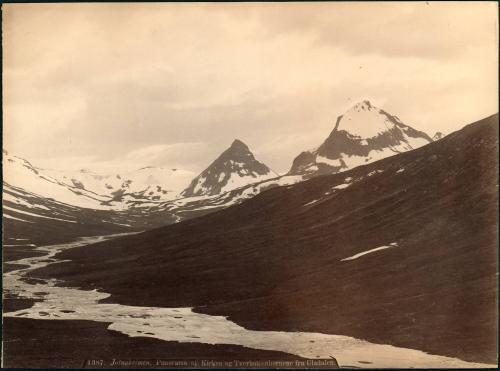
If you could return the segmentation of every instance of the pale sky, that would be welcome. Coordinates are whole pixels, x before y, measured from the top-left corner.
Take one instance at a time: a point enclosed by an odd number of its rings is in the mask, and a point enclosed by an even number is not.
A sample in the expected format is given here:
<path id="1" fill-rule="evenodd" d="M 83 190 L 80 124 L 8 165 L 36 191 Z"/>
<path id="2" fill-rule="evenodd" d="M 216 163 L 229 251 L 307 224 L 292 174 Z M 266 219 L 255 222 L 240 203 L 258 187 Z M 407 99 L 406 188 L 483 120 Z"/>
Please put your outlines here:
<path id="1" fill-rule="evenodd" d="M 87 168 L 118 171 L 148 165 L 157 165 L 201 171 L 237 138 L 245 142 L 257 157 L 278 172 L 286 172 L 299 152 L 320 145 L 334 127 L 335 118 L 358 101 L 365 99 L 397 116 L 404 122 L 431 135 L 438 131 L 448 133 L 498 111 L 498 6 L 496 2 L 448 2 L 316 3 L 258 3 L 26 4 L 3 4 L 3 40 L 4 148 L 39 166 L 64 169 Z"/>

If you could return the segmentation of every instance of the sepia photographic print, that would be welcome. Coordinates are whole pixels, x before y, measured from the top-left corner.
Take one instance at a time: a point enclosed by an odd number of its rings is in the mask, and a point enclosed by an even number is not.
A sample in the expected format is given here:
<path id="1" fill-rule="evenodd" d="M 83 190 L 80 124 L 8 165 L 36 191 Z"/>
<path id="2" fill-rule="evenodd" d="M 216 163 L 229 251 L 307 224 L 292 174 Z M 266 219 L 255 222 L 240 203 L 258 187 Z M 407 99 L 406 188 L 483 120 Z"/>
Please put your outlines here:
<path id="1" fill-rule="evenodd" d="M 496 368 L 498 364 L 498 2 L 489 1 L 467 2 L 335 2 L 7 3 L 2 5 L 3 176 L 2 205 L 2 368 L 120 368 L 275 369 L 393 368 Z"/>

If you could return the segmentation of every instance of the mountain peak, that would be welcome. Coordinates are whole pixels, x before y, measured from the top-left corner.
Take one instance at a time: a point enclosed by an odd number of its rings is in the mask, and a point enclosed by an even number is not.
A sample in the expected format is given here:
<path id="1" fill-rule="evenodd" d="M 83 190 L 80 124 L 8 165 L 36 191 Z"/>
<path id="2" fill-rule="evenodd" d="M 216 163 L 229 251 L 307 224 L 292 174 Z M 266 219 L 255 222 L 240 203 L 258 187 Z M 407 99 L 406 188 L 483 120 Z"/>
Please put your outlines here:
<path id="1" fill-rule="evenodd" d="M 433 141 L 426 133 L 416 130 L 405 124 L 396 116 L 390 114 L 383 110 L 376 107 L 368 100 L 363 100 L 352 107 L 342 115 L 338 117 L 333 130 L 321 146 L 314 150 L 301 154 L 294 159 L 289 175 L 314 175 L 339 172 L 393 155 L 414 149 Z"/>
<path id="2" fill-rule="evenodd" d="M 366 111 L 370 111 L 376 109 L 376 107 L 372 105 L 370 101 L 368 100 L 362 100 L 349 109 L 348 112 L 356 111 L 357 112 Z"/>
<path id="3" fill-rule="evenodd" d="M 249 151 L 249 148 L 245 143 L 238 139 L 234 139 L 234 140 L 231 145 L 230 148 L 234 149 L 241 150 Z"/>
<path id="4" fill-rule="evenodd" d="M 256 159 L 246 144 L 236 138 L 228 149 L 227 149 L 200 174 L 196 177 L 186 189 L 182 193 L 183 197 L 202 196 L 210 196 L 228 191 L 248 184 L 253 183 L 278 176 L 270 168 Z"/>

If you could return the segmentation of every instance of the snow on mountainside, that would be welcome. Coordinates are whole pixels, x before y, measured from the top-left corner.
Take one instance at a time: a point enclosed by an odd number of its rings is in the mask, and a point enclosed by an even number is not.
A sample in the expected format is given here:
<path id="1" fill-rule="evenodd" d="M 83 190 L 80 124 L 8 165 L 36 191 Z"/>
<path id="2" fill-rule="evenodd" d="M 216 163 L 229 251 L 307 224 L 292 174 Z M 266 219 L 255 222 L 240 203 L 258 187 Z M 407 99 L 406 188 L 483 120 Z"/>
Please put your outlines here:
<path id="1" fill-rule="evenodd" d="M 327 139 L 317 149 L 303 152 L 298 156 L 294 160 L 289 174 L 310 176 L 343 171 L 403 152 L 416 149 L 433 141 L 427 134 L 402 123 L 398 117 L 391 115 L 383 110 L 373 106 L 370 102 L 365 100 L 355 105 L 344 114 L 338 117 L 335 127 Z"/>
<path id="2" fill-rule="evenodd" d="M 46 199 L 81 208 L 124 212 L 137 224 L 146 229 L 196 217 L 240 203 L 270 188 L 288 186 L 316 175 L 338 172 L 418 147 L 432 141 L 427 135 L 402 124 L 398 118 L 374 107 L 369 102 L 364 101 L 355 106 L 344 115 L 337 118 L 337 125 L 328 138 L 318 149 L 303 153 L 296 158 L 289 175 L 279 176 L 264 164 L 256 160 L 249 148 L 238 139 L 198 176 L 193 179 L 194 173 L 180 169 L 171 169 L 160 167 L 146 167 L 126 173 L 116 174 L 99 174 L 89 170 L 65 171 L 42 169 L 19 157 L 13 156 L 4 151 L 4 184 L 25 194 L 28 198 L 40 200 Z M 24 204 L 21 194 L 14 192 L 9 198 L 18 205 Z M 18 219 L 22 219 L 18 214 L 12 215 Z M 130 224 L 130 220 L 125 220 L 123 224 Z"/>
<path id="3" fill-rule="evenodd" d="M 137 184 L 142 190 L 146 185 L 150 188 L 160 185 L 164 188 L 162 192 L 172 195 L 178 195 L 189 183 L 195 174 L 193 172 L 181 169 L 174 168 L 170 169 L 169 168 L 148 166 L 149 167 L 144 167 L 129 173 L 125 174 L 125 177 L 132 179 L 135 183 L 135 189 L 133 182 L 131 186 L 134 191 L 139 191 Z"/>
<path id="4" fill-rule="evenodd" d="M 70 205 L 86 208 L 105 210 L 109 209 L 122 210 L 143 203 L 154 201 L 164 201 L 176 198 L 181 190 L 187 185 L 194 174 L 185 170 L 156 167 L 147 167 L 123 174 L 102 175 L 88 170 L 66 171 L 42 169 L 34 166 L 27 160 L 10 154 L 3 150 L 3 175 L 4 183 L 24 190 L 45 198 L 52 199 Z"/>
<path id="5" fill-rule="evenodd" d="M 109 209 L 110 207 L 102 204 L 108 200 L 109 202 L 110 198 L 71 184 L 64 183 L 49 175 L 44 173 L 41 169 L 35 167 L 28 161 L 19 157 L 11 155 L 5 150 L 3 152 L 3 182 L 13 187 L 25 190 L 41 197 L 58 201 L 65 204 L 94 209 Z"/>
<path id="6" fill-rule="evenodd" d="M 141 226 L 140 214 L 135 216 L 122 211 L 104 210 L 98 210 L 90 208 L 82 208 L 59 202 L 51 198 L 47 198 L 4 183 L 3 188 L 3 227 L 4 259 L 8 259 L 11 253 L 15 253 L 9 248 L 13 248 L 19 253 L 20 249 L 26 249 L 31 247 L 73 240 L 78 237 L 93 235 L 119 233 L 133 231 L 135 227 Z"/>
<path id="7" fill-rule="evenodd" d="M 177 222 L 212 212 L 244 201 L 269 188 L 293 184 L 302 180 L 302 176 L 289 176 L 279 177 L 274 173 L 258 175 L 262 168 L 268 168 L 253 159 L 253 155 L 245 155 L 246 159 L 239 160 L 237 155 L 228 163 L 237 170 L 226 183 L 220 185 L 222 193 L 181 198 L 180 190 L 187 185 L 194 174 L 184 170 L 153 167 L 146 167 L 125 174 L 103 175 L 87 170 L 82 170 L 73 172 L 41 169 L 32 165 L 29 161 L 3 151 L 4 171 L 4 201 L 8 207 L 4 211 L 4 218 L 22 225 L 28 223 L 22 218 L 24 210 L 33 213 L 32 208 L 54 215 L 62 214 L 66 220 L 76 220 L 66 217 L 67 212 L 52 211 L 57 209 L 72 210 L 73 214 L 88 215 L 90 209 L 110 212 L 114 223 L 146 229 Z M 240 173 L 247 175 L 253 166 L 253 176 L 243 176 L 241 180 L 234 176 Z M 43 217 L 37 217 L 34 221 L 48 220 Z M 44 205 L 50 205 L 51 211 L 46 211 Z M 244 153 L 236 151 L 241 157 Z M 241 146 L 237 141 L 235 147 Z M 233 178 L 239 181 L 232 183 Z M 116 211 L 123 214 L 112 214 Z"/>
<path id="8" fill-rule="evenodd" d="M 98 174 L 88 170 L 83 169 L 75 172 L 71 172 L 55 170 L 45 170 L 43 171 L 62 182 L 76 187 L 107 196 L 115 202 L 124 202 L 138 200 L 149 201 L 168 200 L 176 198 L 181 190 L 188 184 L 194 173 L 180 169 L 171 169 L 160 167 L 149 166 L 125 173 L 108 175 Z"/>
<path id="9" fill-rule="evenodd" d="M 100 232 L 107 232 L 115 227 L 148 229 L 197 217 L 244 201 L 270 188 L 292 184 L 302 180 L 301 176 L 270 177 L 243 177 L 252 182 L 239 188 L 228 186 L 226 191 L 219 194 L 180 198 L 179 191 L 188 184 L 193 174 L 183 170 L 154 167 L 146 167 L 125 174 L 103 175 L 86 170 L 72 172 L 40 169 L 26 160 L 3 151 L 3 207 L 4 226 L 7 225 L 10 234 L 31 240 L 42 237 L 39 231 L 44 230 L 49 236 L 53 233 L 70 238 L 85 234 L 91 227 Z"/>
<path id="10" fill-rule="evenodd" d="M 182 192 L 182 196 L 186 197 L 201 196 L 211 196 L 230 191 L 244 186 L 253 183 L 280 176 L 264 164 L 256 160 L 254 156 L 246 144 L 236 139 L 229 148 L 222 153 L 217 159 L 198 176 L 194 178 L 188 187 Z"/>
<path id="11" fill-rule="evenodd" d="M 285 176 L 264 180 L 212 196 L 201 196 L 170 200 L 127 199 L 126 202 L 116 202 L 73 186 L 69 186 L 45 174 L 23 159 L 4 153 L 3 213 L 4 245 L 17 249 L 30 249 L 34 246 L 71 241 L 78 237 L 149 229 L 166 225 L 208 214 L 242 202 L 268 189 L 281 186 L 286 186 L 302 181 L 302 176 Z M 85 172 L 88 176 L 91 172 Z M 7 180 L 15 185 L 9 184 Z"/>
<path id="12" fill-rule="evenodd" d="M 303 176 L 282 176 L 263 180 L 248 184 L 244 186 L 230 190 L 226 192 L 210 196 L 201 196 L 187 197 L 155 204 L 145 204 L 141 206 L 148 206 L 150 211 L 168 211 L 177 216 L 179 221 L 188 219 L 202 215 L 228 207 L 242 202 L 253 197 L 266 190 L 277 187 L 290 186 L 303 180 Z"/>

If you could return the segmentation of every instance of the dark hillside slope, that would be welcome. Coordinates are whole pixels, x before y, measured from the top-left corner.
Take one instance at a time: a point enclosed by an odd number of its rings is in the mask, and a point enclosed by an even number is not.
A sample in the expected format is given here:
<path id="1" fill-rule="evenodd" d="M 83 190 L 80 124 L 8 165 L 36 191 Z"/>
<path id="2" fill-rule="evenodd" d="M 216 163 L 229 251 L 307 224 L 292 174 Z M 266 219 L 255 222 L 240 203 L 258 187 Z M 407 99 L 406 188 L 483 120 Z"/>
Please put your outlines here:
<path id="1" fill-rule="evenodd" d="M 271 189 L 242 204 L 199 218 L 139 234 L 65 252 L 60 257 L 74 261 L 47 267 L 36 274 L 64 279 L 68 284 L 90 288 L 96 286 L 113 295 L 109 300 L 125 304 L 160 306 L 195 306 L 204 313 L 223 314 L 248 328 L 320 332 L 353 336 L 375 342 L 417 349 L 467 360 L 493 363 L 497 361 L 498 185 L 498 114 L 470 125 L 427 146 L 338 174 L 319 177 L 291 186 Z M 381 246 L 391 247 L 348 260 L 342 260 Z"/>

